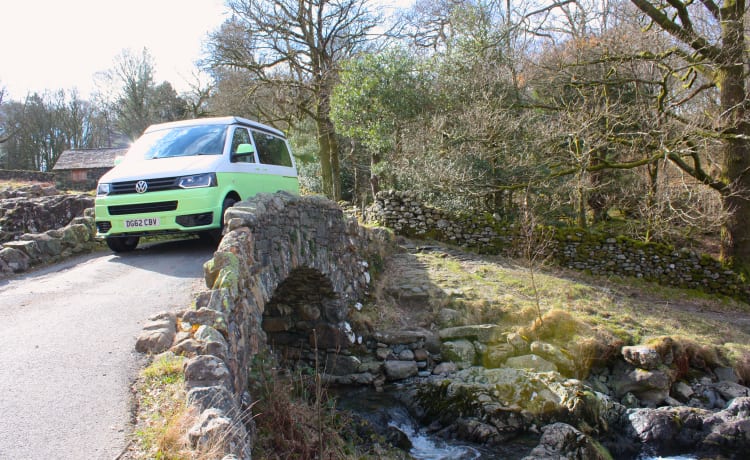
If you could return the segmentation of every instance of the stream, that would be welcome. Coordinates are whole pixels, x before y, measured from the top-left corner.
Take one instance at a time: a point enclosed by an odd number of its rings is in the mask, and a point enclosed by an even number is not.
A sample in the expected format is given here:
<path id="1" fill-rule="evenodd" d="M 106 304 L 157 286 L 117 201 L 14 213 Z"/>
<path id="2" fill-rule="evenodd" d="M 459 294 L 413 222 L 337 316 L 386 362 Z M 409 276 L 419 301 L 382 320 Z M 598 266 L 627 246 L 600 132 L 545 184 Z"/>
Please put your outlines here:
<path id="1" fill-rule="evenodd" d="M 417 421 L 395 395 L 399 390 L 398 385 L 386 386 L 384 392 L 379 393 L 370 388 L 329 388 L 329 392 L 336 398 L 338 408 L 353 412 L 367 420 L 375 426 L 396 428 L 408 437 L 412 445 L 408 455 L 418 460 L 519 460 L 528 455 L 538 442 L 537 437 L 515 440 L 501 446 L 488 447 L 457 440 L 445 440 L 431 433 Z M 684 455 L 663 457 L 643 453 L 636 460 L 696 460 L 696 456 Z"/>
<path id="2" fill-rule="evenodd" d="M 342 388 L 332 391 L 332 395 L 336 397 L 338 408 L 354 412 L 376 426 L 388 426 L 395 427 L 407 436 L 411 442 L 412 447 L 408 454 L 416 460 L 520 460 L 536 446 L 536 439 L 511 443 L 490 449 L 484 446 L 456 440 L 445 440 L 431 433 L 409 414 L 409 410 L 393 395 L 400 390 L 395 386 L 387 386 L 384 392 L 379 393 L 369 388 Z"/>

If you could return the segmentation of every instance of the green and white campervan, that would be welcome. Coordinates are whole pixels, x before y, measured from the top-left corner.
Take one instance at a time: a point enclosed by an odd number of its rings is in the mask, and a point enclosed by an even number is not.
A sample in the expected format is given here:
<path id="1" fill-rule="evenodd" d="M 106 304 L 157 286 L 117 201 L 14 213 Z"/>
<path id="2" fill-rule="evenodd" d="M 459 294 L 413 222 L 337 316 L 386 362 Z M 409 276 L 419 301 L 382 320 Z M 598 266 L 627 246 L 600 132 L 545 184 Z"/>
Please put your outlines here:
<path id="1" fill-rule="evenodd" d="M 122 161 L 100 179 L 97 189 L 95 216 L 98 238 L 105 238 L 108 245 L 115 253 L 134 250 L 142 236 L 176 233 L 194 233 L 213 236 L 221 235 L 224 211 L 236 202 L 263 192 L 273 193 L 282 190 L 297 194 L 299 190 L 296 166 L 287 141 L 281 131 L 247 119 L 236 117 L 198 119 L 151 125 L 130 148 Z"/>

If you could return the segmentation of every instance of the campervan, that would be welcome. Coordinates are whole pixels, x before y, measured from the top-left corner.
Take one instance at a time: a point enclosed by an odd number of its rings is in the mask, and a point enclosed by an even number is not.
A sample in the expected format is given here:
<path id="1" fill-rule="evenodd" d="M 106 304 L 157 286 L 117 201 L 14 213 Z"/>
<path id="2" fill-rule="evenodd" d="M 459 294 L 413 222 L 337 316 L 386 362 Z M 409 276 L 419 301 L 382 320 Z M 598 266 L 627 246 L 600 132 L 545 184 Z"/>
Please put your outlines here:
<path id="1" fill-rule="evenodd" d="M 287 139 L 281 131 L 257 122 L 238 117 L 222 117 L 189 120 L 152 125 L 132 145 L 122 160 L 99 180 L 95 203 L 95 218 L 97 237 L 105 239 L 109 247 L 116 252 L 127 252 L 136 248 L 141 237 L 153 235 L 189 233 L 214 238 L 220 237 L 223 226 L 223 213 L 236 202 L 249 198 L 259 193 L 285 191 L 298 194 L 299 188 L 296 166 Z"/>

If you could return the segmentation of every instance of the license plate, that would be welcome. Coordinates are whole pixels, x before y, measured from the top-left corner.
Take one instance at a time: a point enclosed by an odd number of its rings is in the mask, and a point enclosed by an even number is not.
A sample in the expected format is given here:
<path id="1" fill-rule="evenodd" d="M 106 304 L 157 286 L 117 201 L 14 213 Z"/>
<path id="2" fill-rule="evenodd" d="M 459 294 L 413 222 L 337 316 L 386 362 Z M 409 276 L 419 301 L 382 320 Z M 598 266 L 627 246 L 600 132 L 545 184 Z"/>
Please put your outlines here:
<path id="1" fill-rule="evenodd" d="M 138 228 L 153 227 L 159 226 L 160 222 L 159 218 L 148 217 L 150 218 L 127 219 L 123 222 L 126 229 Z"/>

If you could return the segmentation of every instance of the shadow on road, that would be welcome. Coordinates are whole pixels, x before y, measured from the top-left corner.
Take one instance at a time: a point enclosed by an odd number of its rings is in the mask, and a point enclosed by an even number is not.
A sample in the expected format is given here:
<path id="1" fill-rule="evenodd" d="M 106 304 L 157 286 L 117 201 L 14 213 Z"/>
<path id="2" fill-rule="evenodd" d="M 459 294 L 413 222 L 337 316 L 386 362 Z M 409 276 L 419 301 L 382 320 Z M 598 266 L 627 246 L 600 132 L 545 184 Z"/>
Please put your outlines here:
<path id="1" fill-rule="evenodd" d="M 108 262 L 128 265 L 143 270 L 147 270 L 182 278 L 195 277 L 197 272 L 202 272 L 202 264 L 210 259 L 216 249 L 216 244 L 197 239 L 181 239 L 176 240 L 153 242 L 144 242 L 133 252 L 115 254 L 111 253 Z M 201 265 L 196 268 L 196 262 Z"/>

